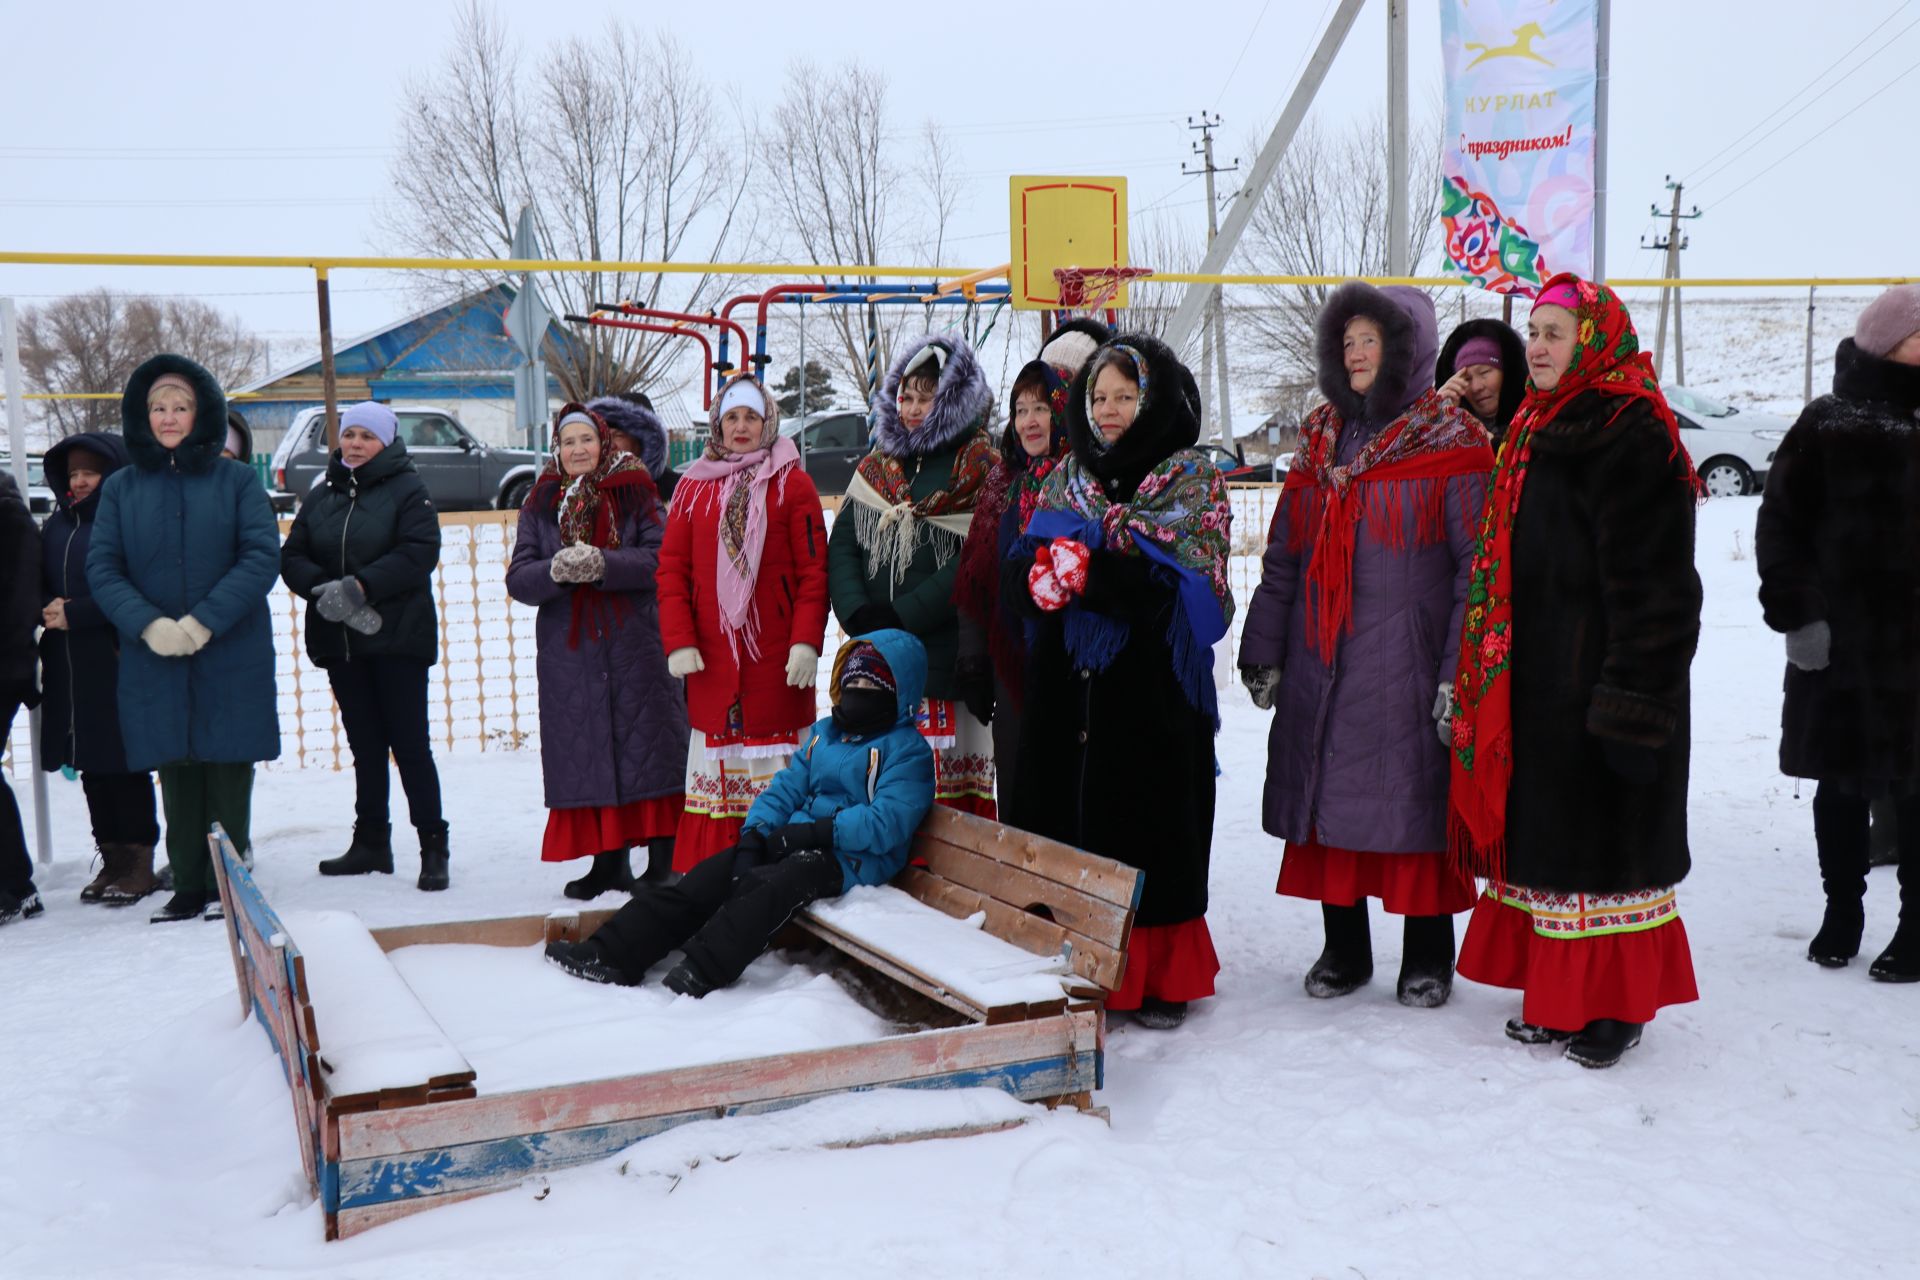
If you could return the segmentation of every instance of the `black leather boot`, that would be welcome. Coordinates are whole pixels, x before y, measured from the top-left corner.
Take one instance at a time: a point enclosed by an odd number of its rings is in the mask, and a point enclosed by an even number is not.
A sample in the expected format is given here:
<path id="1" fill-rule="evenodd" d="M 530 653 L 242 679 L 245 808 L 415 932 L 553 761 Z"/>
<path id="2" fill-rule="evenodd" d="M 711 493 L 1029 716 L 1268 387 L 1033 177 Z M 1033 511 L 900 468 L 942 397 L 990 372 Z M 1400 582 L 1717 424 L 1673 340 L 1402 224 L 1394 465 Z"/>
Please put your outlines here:
<path id="1" fill-rule="evenodd" d="M 1898 875 L 1901 893 L 1901 909 L 1898 927 L 1891 943 L 1875 960 L 1869 969 L 1870 977 L 1879 981 L 1897 983 L 1920 982 L 1920 847 L 1920 839 L 1902 850 Z"/>
<path id="2" fill-rule="evenodd" d="M 1826 902 L 1822 926 L 1808 946 L 1808 959 L 1829 969 L 1843 967 L 1859 953 L 1864 916 L 1863 900 L 1866 890 L 1870 842 L 1866 801 L 1834 792 L 1832 796 L 1816 793 L 1813 807 L 1817 854 Z"/>
<path id="3" fill-rule="evenodd" d="M 417 888 L 422 891 L 438 891 L 447 889 L 450 884 L 449 861 L 449 828 L 442 822 L 437 829 L 423 830 L 419 833 L 421 867 L 417 881 Z"/>
<path id="4" fill-rule="evenodd" d="M 350 848 L 342 856 L 321 861 L 317 870 L 324 876 L 338 876 L 376 873 L 391 874 L 394 868 L 391 845 L 391 826 L 387 824 L 377 825 L 355 823 Z"/>
<path id="5" fill-rule="evenodd" d="M 1454 921 L 1451 915 L 1410 916 L 1405 919 L 1403 934 L 1403 959 L 1397 985 L 1398 1002 L 1410 1007 L 1436 1008 L 1444 1005 L 1450 997 L 1454 973 L 1455 944 Z"/>
<path id="6" fill-rule="evenodd" d="M 674 883 L 681 877 L 672 867 L 675 847 L 675 837 L 665 836 L 651 839 L 648 846 L 648 864 L 639 879 L 641 883 L 662 886 Z"/>
<path id="7" fill-rule="evenodd" d="M 1363 900 L 1352 906 L 1336 906 L 1323 903 L 1323 921 L 1326 941 L 1323 951 L 1305 977 L 1305 990 L 1310 997 L 1324 999 L 1346 996 L 1371 980 L 1373 969 L 1367 903 Z"/>

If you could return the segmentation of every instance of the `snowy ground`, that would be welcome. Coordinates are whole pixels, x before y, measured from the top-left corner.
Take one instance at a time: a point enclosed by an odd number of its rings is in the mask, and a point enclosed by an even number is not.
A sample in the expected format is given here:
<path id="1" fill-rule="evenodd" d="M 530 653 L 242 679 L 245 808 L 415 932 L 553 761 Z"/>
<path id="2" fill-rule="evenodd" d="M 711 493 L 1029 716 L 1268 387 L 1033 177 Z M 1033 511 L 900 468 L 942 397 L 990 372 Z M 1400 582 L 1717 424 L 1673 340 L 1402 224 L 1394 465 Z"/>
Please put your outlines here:
<path id="1" fill-rule="evenodd" d="M 1920 991 L 1870 983 L 1862 965 L 1828 973 L 1801 958 L 1819 911 L 1807 804 L 1773 769 L 1781 647 L 1760 625 L 1752 592 L 1752 500 L 1709 503 L 1700 521 L 1707 624 L 1695 670 L 1694 870 L 1682 894 L 1704 999 L 1663 1015 L 1620 1069 L 1595 1074 L 1500 1035 L 1516 997 L 1463 982 L 1443 1011 L 1407 1011 L 1392 999 L 1399 933 L 1376 916 L 1377 978 L 1346 1001 L 1309 1001 L 1299 979 L 1320 946 L 1316 908 L 1272 895 L 1280 847 L 1257 828 L 1266 717 L 1229 699 L 1210 920 L 1225 966 L 1218 995 L 1171 1035 L 1120 1027 L 1109 1038 L 1109 1126 L 1061 1114 L 994 1136 L 845 1151 L 820 1149 L 823 1139 L 979 1101 L 873 1096 L 774 1116 L 691 1126 L 602 1163 L 329 1244 L 303 1187 L 286 1089 L 261 1029 L 238 1018 L 225 939 L 216 925 L 147 926 L 144 912 L 81 908 L 83 804 L 78 786 L 55 781 L 53 818 L 67 853 L 43 880 L 49 913 L 0 932 L 0 1273 L 7 1276 L 292 1274 L 506 1276 L 563 1266 L 572 1274 L 923 1276 L 1603 1276 L 1632 1264 L 1680 1275 L 1911 1275 L 1920 1251 Z M 400 876 L 345 883 L 315 877 L 312 863 L 344 847 L 351 778 L 318 769 L 263 772 L 255 806 L 260 882 L 282 908 L 352 908 L 372 924 L 556 909 L 562 875 L 535 860 L 542 820 L 537 758 L 527 752 L 455 757 L 445 768 L 455 834 L 454 889 L 428 897 Z M 1891 936 L 1897 893 L 1891 869 L 1875 871 L 1867 905 L 1869 955 Z M 475 989 L 512 987 L 539 962 L 512 952 Z M 748 977 L 760 997 L 809 985 L 763 961 Z"/>

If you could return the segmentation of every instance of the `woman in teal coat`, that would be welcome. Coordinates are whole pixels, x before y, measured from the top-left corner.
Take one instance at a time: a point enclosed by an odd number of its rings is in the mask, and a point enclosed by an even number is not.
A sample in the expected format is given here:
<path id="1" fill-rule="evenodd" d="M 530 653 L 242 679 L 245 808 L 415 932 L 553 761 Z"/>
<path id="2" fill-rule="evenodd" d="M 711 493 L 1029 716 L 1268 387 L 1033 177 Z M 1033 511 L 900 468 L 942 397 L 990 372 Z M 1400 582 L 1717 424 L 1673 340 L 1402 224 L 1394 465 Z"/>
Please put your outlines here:
<path id="1" fill-rule="evenodd" d="M 219 913 L 207 841 L 210 825 L 220 822 L 240 851 L 249 850 L 252 765 L 279 756 L 274 647 L 267 599 L 280 570 L 277 527 L 265 490 L 250 466 L 219 456 L 227 435 L 227 400 L 212 374 L 184 357 L 162 353 L 136 368 L 122 398 L 122 431 L 134 464 L 107 478 L 86 563 L 96 601 L 121 635 L 119 708 L 129 770 L 159 769 L 175 895 L 152 919 L 157 923 Z"/>

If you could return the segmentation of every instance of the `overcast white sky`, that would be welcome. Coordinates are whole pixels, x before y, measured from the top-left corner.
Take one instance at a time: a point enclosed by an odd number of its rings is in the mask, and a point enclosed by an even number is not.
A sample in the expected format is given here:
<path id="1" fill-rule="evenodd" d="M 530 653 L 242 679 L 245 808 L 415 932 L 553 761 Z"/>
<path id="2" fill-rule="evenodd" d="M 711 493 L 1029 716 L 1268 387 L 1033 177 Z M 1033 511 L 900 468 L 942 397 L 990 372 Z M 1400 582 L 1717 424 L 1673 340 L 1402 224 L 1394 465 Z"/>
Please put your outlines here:
<path id="1" fill-rule="evenodd" d="M 1 0 L 0 249 L 214 253 L 379 253 L 373 202 L 385 199 L 395 111 L 406 75 L 439 61 L 455 3 L 343 0 L 323 6 L 181 0 L 162 5 Z M 969 180 L 949 258 L 988 266 L 1006 259 L 1006 174 L 1017 172 L 1125 173 L 1136 211 L 1156 203 L 1203 223 L 1199 184 L 1179 172 L 1191 160 L 1186 117 L 1205 108 L 1224 115 L 1222 160 L 1272 123 L 1331 5 L 1320 0 L 1067 4 L 973 0 L 968 4 L 612 3 L 608 0 L 504 0 L 499 8 L 520 40 L 536 48 L 553 35 L 595 32 L 615 13 L 670 28 L 713 82 L 733 85 L 750 110 L 770 108 L 791 57 L 830 64 L 853 55 L 889 70 L 896 124 L 908 130 L 929 116 L 947 128 Z M 1920 97 L 1920 2 L 1838 0 L 1797 7 L 1744 0 L 1615 0 L 1609 265 L 1612 275 L 1657 275 L 1656 257 L 1637 248 L 1666 173 L 1683 177 L 1707 216 L 1691 226 L 1687 275 L 1910 274 L 1920 270 L 1920 168 L 1913 161 Z M 96 285 L 203 296 L 291 347 L 312 332 L 311 275 L 296 272 L 0 267 L 0 292 L 31 301 Z M 1319 105 L 1334 120 L 1378 110 L 1384 102 L 1385 0 L 1372 0 L 1346 45 Z M 386 278 L 343 272 L 335 278 L 336 332 L 354 334 L 402 314 L 408 301 Z M 1415 3 L 1411 30 L 1415 103 L 1428 102 L 1441 73 L 1434 5 Z M 1872 32 L 1831 76 L 1725 154 L 1718 154 Z M 1868 106 L 1820 132 L 1891 81 Z"/>

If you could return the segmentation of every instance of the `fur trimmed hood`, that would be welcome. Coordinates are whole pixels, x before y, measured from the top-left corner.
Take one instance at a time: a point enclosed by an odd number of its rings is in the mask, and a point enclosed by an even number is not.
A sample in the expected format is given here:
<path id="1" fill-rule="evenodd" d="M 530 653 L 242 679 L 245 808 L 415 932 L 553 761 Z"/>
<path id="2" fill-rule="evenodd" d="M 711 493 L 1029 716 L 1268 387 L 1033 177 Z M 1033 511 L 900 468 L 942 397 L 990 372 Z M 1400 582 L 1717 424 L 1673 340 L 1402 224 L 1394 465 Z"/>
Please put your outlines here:
<path id="1" fill-rule="evenodd" d="M 1489 338 L 1499 346 L 1503 359 L 1501 392 L 1495 416 L 1494 429 L 1503 433 L 1524 396 L 1528 380 L 1525 341 L 1511 326 L 1497 319 L 1483 318 L 1464 322 L 1453 329 L 1440 352 L 1432 381 L 1436 388 L 1442 386 L 1455 375 L 1457 355 L 1469 340 L 1479 337 Z M 1463 403 L 1462 407 L 1472 412 L 1471 408 Z"/>
<path id="2" fill-rule="evenodd" d="M 599 417 L 609 429 L 622 432 L 633 438 L 639 446 L 639 459 L 651 475 L 659 478 L 667 466 L 669 450 L 667 432 L 657 415 L 648 409 L 616 396 L 608 395 L 587 401 L 584 407 Z"/>
<path id="3" fill-rule="evenodd" d="M 154 356 L 140 365 L 131 375 L 122 398 L 122 435 L 135 468 L 154 472 L 168 465 L 169 452 L 159 444 L 148 421 L 147 398 L 153 384 L 165 374 L 176 374 L 193 386 L 195 402 L 194 424 L 186 439 L 172 452 L 179 469 L 193 473 L 208 471 L 220 458 L 228 428 L 228 405 L 223 389 L 206 369 L 183 356 L 169 353 Z"/>
<path id="4" fill-rule="evenodd" d="M 872 434 L 875 448 L 881 453 L 901 458 L 929 455 L 958 442 L 971 432 L 985 427 L 994 396 L 972 348 L 965 341 L 950 335 L 922 335 L 897 356 L 873 402 L 874 425 Z M 940 347 L 945 357 L 929 416 L 919 429 L 909 431 L 900 421 L 897 404 L 900 386 L 907 368 L 929 347 Z"/>
<path id="5" fill-rule="evenodd" d="M 1202 406 L 1193 374 L 1166 344 L 1147 334 L 1121 333 L 1098 351 L 1076 375 L 1067 403 L 1067 432 L 1075 457 L 1122 500 L 1127 500 L 1152 468 L 1175 453 L 1196 446 L 1202 429 Z M 1090 415 L 1091 379 L 1117 346 L 1134 349 L 1146 363 L 1144 396 L 1133 425 L 1111 447 L 1096 451 Z"/>
<path id="6" fill-rule="evenodd" d="M 1432 302 L 1421 290 L 1408 286 L 1376 287 L 1357 280 L 1338 286 L 1328 298 L 1316 323 L 1317 387 L 1345 421 L 1386 425 L 1434 386 L 1438 324 Z M 1364 398 L 1352 392 L 1344 366 L 1343 345 L 1345 327 L 1352 320 L 1362 316 L 1372 319 L 1382 330 L 1384 347 L 1379 371 Z"/>

